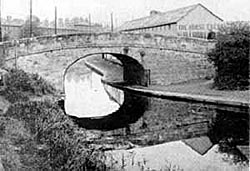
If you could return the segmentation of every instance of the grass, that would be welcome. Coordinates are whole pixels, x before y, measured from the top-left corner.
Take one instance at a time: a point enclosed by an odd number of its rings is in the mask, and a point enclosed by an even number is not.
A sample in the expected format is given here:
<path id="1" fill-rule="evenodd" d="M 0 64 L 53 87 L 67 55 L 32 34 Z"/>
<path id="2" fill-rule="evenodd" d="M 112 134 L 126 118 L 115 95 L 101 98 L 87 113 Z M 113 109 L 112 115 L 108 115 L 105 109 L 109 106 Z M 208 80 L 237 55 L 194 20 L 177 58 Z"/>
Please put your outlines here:
<path id="1" fill-rule="evenodd" d="M 41 97 L 48 95 L 53 96 L 55 94 L 56 90 L 38 75 L 28 74 L 21 70 L 10 70 L 6 77 L 6 88 L 0 92 L 1 96 L 9 101 L 10 105 L 6 112 L 1 111 L 0 114 L 0 160 L 5 170 L 92 170 L 100 170 L 106 166 L 99 160 L 100 153 L 94 147 L 86 143 L 86 135 L 85 130 L 78 127 L 67 117 L 58 105 L 51 99 L 41 100 L 43 98 L 34 98 L 34 96 Z"/>

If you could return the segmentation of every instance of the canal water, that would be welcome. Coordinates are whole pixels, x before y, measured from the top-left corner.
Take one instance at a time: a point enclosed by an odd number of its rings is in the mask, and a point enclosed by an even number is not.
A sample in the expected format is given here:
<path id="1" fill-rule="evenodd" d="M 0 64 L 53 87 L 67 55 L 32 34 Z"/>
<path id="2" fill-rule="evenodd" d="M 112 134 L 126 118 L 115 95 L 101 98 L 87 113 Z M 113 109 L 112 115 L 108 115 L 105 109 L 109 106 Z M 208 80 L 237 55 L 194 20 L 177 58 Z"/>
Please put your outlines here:
<path id="1" fill-rule="evenodd" d="M 99 117 L 107 115 L 119 109 L 121 103 L 122 105 L 123 102 L 123 95 L 122 93 L 118 94 L 120 95 L 117 102 L 110 98 L 110 97 L 107 92 L 107 88 L 105 88 L 101 82 L 101 78 L 102 76 L 97 74 L 93 72 L 89 72 L 79 78 L 75 77 L 69 78 L 68 76 L 65 82 L 65 92 L 66 96 L 65 105 L 66 113 L 68 113 L 81 118 L 95 117 Z"/>
<path id="2" fill-rule="evenodd" d="M 124 164 L 123 160 L 127 162 L 125 170 L 137 169 L 143 167 L 158 169 L 164 169 L 164 167 L 174 166 L 180 170 L 198 170 L 205 168 L 208 170 L 247 170 L 247 159 L 237 147 L 241 145 L 248 145 L 249 141 L 249 115 L 245 113 L 237 113 L 218 109 L 205 104 L 200 104 L 185 102 L 175 101 L 153 97 L 144 96 L 133 92 L 124 91 L 110 86 L 102 82 L 102 75 L 96 73 L 84 65 L 84 61 L 71 68 L 65 78 L 65 112 L 80 126 L 90 130 L 101 130 L 103 136 L 97 141 L 104 141 L 107 139 L 126 139 L 134 144 L 145 148 L 136 148 L 131 151 L 123 150 L 111 152 L 109 155 L 117 156 L 109 158 L 109 164 L 115 162 L 120 164 L 117 169 Z M 156 165 L 153 161 L 158 158 L 159 163 Z M 136 154 L 131 158 L 130 153 Z M 153 152 L 159 153 L 158 157 Z M 169 166 L 164 166 L 167 162 Z M 133 164 L 137 161 L 137 165 Z"/>

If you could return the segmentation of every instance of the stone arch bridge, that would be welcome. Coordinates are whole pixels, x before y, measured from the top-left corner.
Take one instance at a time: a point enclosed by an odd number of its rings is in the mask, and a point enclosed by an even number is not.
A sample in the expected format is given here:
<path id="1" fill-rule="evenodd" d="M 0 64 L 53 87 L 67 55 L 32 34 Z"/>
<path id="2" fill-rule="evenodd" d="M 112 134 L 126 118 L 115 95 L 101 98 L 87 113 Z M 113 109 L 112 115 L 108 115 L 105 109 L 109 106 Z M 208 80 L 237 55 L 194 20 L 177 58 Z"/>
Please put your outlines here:
<path id="1" fill-rule="evenodd" d="M 213 67 L 207 60 L 206 53 L 214 47 L 215 41 L 182 37 L 172 37 L 159 35 L 145 34 L 137 34 L 125 33 L 127 34 L 115 33 L 85 34 L 80 33 L 82 34 L 76 34 L 60 35 L 44 37 L 38 37 L 27 39 L 16 40 L 11 42 L 4 42 L 0 44 L 1 64 L 6 67 L 14 67 L 21 68 L 29 72 L 38 73 L 53 84 L 59 89 L 62 89 L 62 85 L 63 73 L 66 67 L 78 58 L 91 53 L 103 53 L 101 52 L 111 53 L 126 54 L 139 62 L 146 70 L 150 71 L 150 84 L 160 85 L 164 85 L 186 81 L 194 79 L 210 77 L 213 75 L 214 71 Z"/>

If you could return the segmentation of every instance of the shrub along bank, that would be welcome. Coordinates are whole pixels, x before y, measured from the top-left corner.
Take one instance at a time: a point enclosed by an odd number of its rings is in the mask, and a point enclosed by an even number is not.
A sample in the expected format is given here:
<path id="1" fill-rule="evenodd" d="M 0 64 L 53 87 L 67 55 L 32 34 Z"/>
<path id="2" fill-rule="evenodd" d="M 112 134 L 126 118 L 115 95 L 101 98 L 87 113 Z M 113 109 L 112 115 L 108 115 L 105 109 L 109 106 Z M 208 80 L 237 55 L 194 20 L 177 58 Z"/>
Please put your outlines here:
<path id="1" fill-rule="evenodd" d="M 30 101 L 29 97 L 34 95 L 39 96 L 51 94 L 55 94 L 55 89 L 39 76 L 32 74 L 28 74 L 21 70 L 10 70 L 7 76 L 5 91 L 1 90 L 1 95 L 5 97 L 12 103 L 4 114 L 0 114 L 0 146 L 4 154 L 1 158 L 3 165 L 6 170 L 102 170 L 106 168 L 99 159 L 102 155 L 95 148 L 85 142 L 86 139 L 85 130 L 78 127 L 66 116 L 58 105 L 51 100 L 37 101 Z"/>
<path id="2" fill-rule="evenodd" d="M 250 24 L 242 22 L 234 22 L 226 25 L 220 28 L 217 39 L 216 47 L 208 54 L 209 60 L 213 62 L 216 69 L 216 76 L 214 80 L 214 84 L 216 88 L 223 90 L 244 90 L 249 89 L 249 69 L 250 35 Z"/>

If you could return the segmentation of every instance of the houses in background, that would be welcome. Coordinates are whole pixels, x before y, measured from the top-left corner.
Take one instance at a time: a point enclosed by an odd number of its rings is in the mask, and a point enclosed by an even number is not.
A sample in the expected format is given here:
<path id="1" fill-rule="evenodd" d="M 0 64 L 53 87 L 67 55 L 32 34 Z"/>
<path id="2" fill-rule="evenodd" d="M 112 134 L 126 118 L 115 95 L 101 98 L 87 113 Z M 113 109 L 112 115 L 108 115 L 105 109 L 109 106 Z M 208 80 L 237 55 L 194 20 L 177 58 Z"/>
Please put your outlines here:
<path id="1" fill-rule="evenodd" d="M 18 24 L 2 24 L 2 33 L 3 39 L 4 41 L 16 39 L 19 39 L 21 34 L 22 29 L 22 24 L 16 25 Z M 51 27 L 42 27 L 42 26 L 38 28 L 42 34 L 41 36 L 52 35 L 55 33 L 55 28 Z M 74 28 L 57 28 L 57 34 L 66 34 L 80 32 L 82 31 Z"/>
<path id="2" fill-rule="evenodd" d="M 104 28 L 101 24 L 95 23 L 89 24 L 87 20 L 85 18 L 85 20 L 80 17 L 75 17 L 70 20 L 71 19 L 67 18 L 64 20 L 61 18 L 58 19 L 57 26 L 57 34 L 61 34 L 82 33 L 95 33 L 107 31 L 107 28 Z M 8 40 L 19 39 L 22 31 L 22 27 L 25 22 L 24 20 L 18 19 L 12 19 L 11 16 L 7 16 L 7 18 L 6 19 L 2 19 L 2 23 L 1 27 L 3 39 L 4 41 Z M 55 30 L 54 21 L 50 21 L 50 22 L 46 19 L 41 22 L 40 21 L 40 26 L 35 29 L 39 29 L 38 32 L 41 33 L 41 36 L 53 35 L 55 34 Z"/>
<path id="3" fill-rule="evenodd" d="M 205 7 L 201 4 L 197 4 L 195 5 L 189 6 L 169 11 L 165 12 L 151 11 L 149 16 L 129 21 L 123 24 L 118 30 L 122 32 L 146 33 L 150 33 L 167 35 L 180 36 L 194 37 L 201 38 L 208 38 L 211 33 L 215 32 L 218 28 L 223 22 L 223 20 Z"/>

